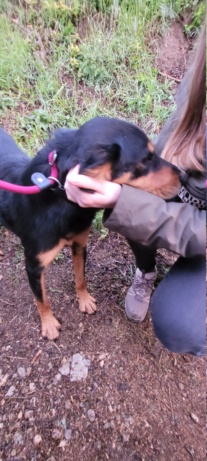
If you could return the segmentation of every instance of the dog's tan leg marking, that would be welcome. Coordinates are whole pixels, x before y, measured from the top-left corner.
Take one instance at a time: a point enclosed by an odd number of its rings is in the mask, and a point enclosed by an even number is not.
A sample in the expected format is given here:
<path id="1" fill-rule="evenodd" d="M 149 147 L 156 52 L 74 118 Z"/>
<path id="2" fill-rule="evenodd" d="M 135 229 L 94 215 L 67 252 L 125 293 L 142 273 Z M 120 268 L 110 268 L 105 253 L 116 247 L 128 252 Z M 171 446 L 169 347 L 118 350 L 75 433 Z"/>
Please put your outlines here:
<path id="1" fill-rule="evenodd" d="M 60 323 L 58 321 L 53 314 L 50 305 L 49 301 L 46 294 L 45 286 L 44 273 L 42 273 L 40 281 L 43 301 L 36 299 L 37 307 L 40 315 L 42 328 L 42 336 L 46 337 L 51 340 L 56 339 L 59 335 L 59 331 L 61 327 Z M 58 244 L 52 249 L 38 255 L 38 259 L 43 269 L 47 267 L 54 259 L 60 251 L 65 245 L 71 242 L 68 240 L 61 239 Z"/>
<path id="2" fill-rule="evenodd" d="M 87 290 L 85 278 L 85 254 L 86 246 L 88 239 L 90 228 L 87 229 L 87 230 L 73 238 L 72 251 L 72 256 L 75 275 L 75 280 L 76 292 L 79 303 L 79 308 L 81 312 L 86 312 L 89 314 L 93 314 L 96 310 L 96 300 L 91 296 Z"/>
<path id="3" fill-rule="evenodd" d="M 36 298 L 36 302 L 38 310 L 41 320 L 42 336 L 52 340 L 56 339 L 59 335 L 59 330 L 61 327 L 60 323 L 58 321 L 53 314 L 50 305 L 49 301 L 46 294 L 45 287 L 44 275 L 42 272 L 40 281 L 41 285 L 43 300 L 43 302 L 41 302 L 37 299 Z"/>
<path id="4" fill-rule="evenodd" d="M 41 264 L 44 268 L 48 266 L 55 258 L 65 245 L 71 245 L 72 241 L 71 242 L 71 238 L 66 239 L 60 239 L 60 240 L 56 246 L 49 250 L 45 252 L 40 253 L 37 257 Z"/>

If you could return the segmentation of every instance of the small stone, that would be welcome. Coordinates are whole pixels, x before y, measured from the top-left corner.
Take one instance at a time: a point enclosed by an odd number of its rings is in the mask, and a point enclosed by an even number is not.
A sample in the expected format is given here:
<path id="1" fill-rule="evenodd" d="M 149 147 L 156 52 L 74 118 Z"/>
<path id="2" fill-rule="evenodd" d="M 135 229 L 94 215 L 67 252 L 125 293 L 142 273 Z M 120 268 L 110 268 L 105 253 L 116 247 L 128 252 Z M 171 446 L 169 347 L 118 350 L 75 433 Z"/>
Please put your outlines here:
<path id="1" fill-rule="evenodd" d="M 128 442 L 130 438 L 130 434 L 128 433 L 123 433 L 122 436 L 123 442 Z"/>
<path id="2" fill-rule="evenodd" d="M 178 386 L 181 391 L 185 390 L 184 389 L 184 385 L 181 383 L 179 383 Z"/>
<path id="3" fill-rule="evenodd" d="M 111 428 L 111 426 L 110 422 L 106 422 L 104 425 L 104 429 L 106 429 L 106 430 Z"/>
<path id="4" fill-rule="evenodd" d="M 15 445 L 22 445 L 23 443 L 23 437 L 21 432 L 15 432 L 15 434 L 14 434 L 13 438 Z"/>
<path id="5" fill-rule="evenodd" d="M 100 441 L 97 441 L 95 445 L 96 449 L 100 451 L 102 449 L 102 445 Z"/>
<path id="6" fill-rule="evenodd" d="M 32 417 L 33 419 L 33 410 L 26 410 L 24 414 L 25 419 L 30 420 Z"/>
<path id="7" fill-rule="evenodd" d="M 101 361 L 108 357 L 108 353 L 103 353 L 98 356 L 98 360 Z"/>
<path id="8" fill-rule="evenodd" d="M 26 369 L 23 367 L 18 367 L 17 371 L 19 376 L 20 376 L 20 378 L 24 379 L 26 376 Z"/>
<path id="9" fill-rule="evenodd" d="M 57 373 L 54 378 L 54 384 L 56 384 L 60 381 L 62 376 L 61 375 L 60 373 Z"/>
<path id="10" fill-rule="evenodd" d="M 55 440 L 59 440 L 61 439 L 63 435 L 63 430 L 62 432 L 61 428 L 55 428 L 57 427 L 53 428 L 52 433 L 52 439 Z"/>
<path id="11" fill-rule="evenodd" d="M 64 449 L 67 443 L 66 440 L 61 440 L 60 444 L 59 442 L 59 447 Z"/>
<path id="12" fill-rule="evenodd" d="M 88 415 L 88 419 L 89 417 L 90 422 L 94 422 L 95 418 L 95 414 L 94 410 L 90 409 L 89 409 L 87 413 Z"/>
<path id="13" fill-rule="evenodd" d="M 22 419 L 23 414 L 21 410 L 18 414 L 17 418 L 20 419 Z"/>
<path id="14" fill-rule="evenodd" d="M 71 401 L 70 400 L 66 400 L 65 403 L 65 409 L 69 410 L 70 408 L 71 410 Z"/>
<path id="15" fill-rule="evenodd" d="M 13 385 L 11 386 L 10 387 L 8 391 L 7 390 L 6 396 L 9 397 L 13 396 L 15 391 L 15 386 Z"/>
<path id="16" fill-rule="evenodd" d="M 33 440 L 34 445 L 37 446 L 42 442 L 42 438 L 40 434 L 36 434 Z"/>
<path id="17" fill-rule="evenodd" d="M 198 416 L 193 413 L 190 414 L 190 415 L 192 419 L 196 424 L 197 422 L 198 424 L 199 420 Z"/>
<path id="18" fill-rule="evenodd" d="M 34 392 L 36 388 L 36 387 L 35 383 L 29 383 L 29 390 L 32 392 Z"/>
<path id="19" fill-rule="evenodd" d="M 46 460 L 49 461 L 55 461 L 57 460 L 53 457 L 55 456 L 51 456 L 51 457 Z"/>
<path id="20" fill-rule="evenodd" d="M 76 353 L 78 354 L 74 354 L 72 358 L 71 368 L 70 379 L 72 381 L 79 381 L 83 379 L 85 380 L 87 378 L 88 372 L 88 368 L 90 365 L 90 360 L 81 355 L 82 354 Z"/>
<path id="21" fill-rule="evenodd" d="M 123 391 L 131 390 L 130 389 L 130 385 L 126 382 L 121 382 L 123 383 L 119 383 L 118 386 L 118 390 Z"/>
<path id="22" fill-rule="evenodd" d="M 133 417 L 129 416 L 127 416 L 125 417 L 126 423 L 127 426 L 132 425 L 133 425 L 134 421 Z"/>
<path id="23" fill-rule="evenodd" d="M 0 378 L 0 387 L 5 385 L 9 375 L 7 374 L 3 376 L 1 373 Z"/>
<path id="24" fill-rule="evenodd" d="M 63 418 L 61 420 L 57 421 L 57 426 L 61 426 L 65 431 L 66 429 L 66 418 L 64 415 Z"/>
<path id="25" fill-rule="evenodd" d="M 29 377 L 32 371 L 32 367 L 28 367 L 26 371 L 26 375 Z"/>
<path id="26" fill-rule="evenodd" d="M 65 438 L 66 440 L 70 440 L 72 435 L 72 430 L 70 429 L 66 429 L 65 432 Z"/>
<path id="27" fill-rule="evenodd" d="M 60 374 L 64 376 L 68 376 L 70 373 L 70 362 L 68 361 L 66 361 L 59 369 Z"/>

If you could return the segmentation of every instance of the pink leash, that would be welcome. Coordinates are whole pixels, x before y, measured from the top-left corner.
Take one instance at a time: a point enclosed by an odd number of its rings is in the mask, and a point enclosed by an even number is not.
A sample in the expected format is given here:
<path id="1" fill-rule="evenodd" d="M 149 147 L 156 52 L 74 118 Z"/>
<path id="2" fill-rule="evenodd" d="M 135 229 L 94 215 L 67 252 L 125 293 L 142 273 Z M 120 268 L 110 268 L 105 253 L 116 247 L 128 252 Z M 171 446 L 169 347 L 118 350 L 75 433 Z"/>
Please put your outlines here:
<path id="1" fill-rule="evenodd" d="M 41 173 L 34 173 L 31 178 L 35 185 L 33 186 L 25 186 L 9 183 L 5 181 L 0 180 L 0 189 L 3 189 L 12 192 L 22 194 L 36 194 L 49 187 L 50 187 L 56 183 L 58 183 L 58 185 L 62 187 L 58 179 L 58 170 L 57 166 L 55 162 L 57 155 L 55 151 L 50 152 L 50 153 L 48 157 L 48 161 L 51 167 L 51 175 L 47 178 Z"/>

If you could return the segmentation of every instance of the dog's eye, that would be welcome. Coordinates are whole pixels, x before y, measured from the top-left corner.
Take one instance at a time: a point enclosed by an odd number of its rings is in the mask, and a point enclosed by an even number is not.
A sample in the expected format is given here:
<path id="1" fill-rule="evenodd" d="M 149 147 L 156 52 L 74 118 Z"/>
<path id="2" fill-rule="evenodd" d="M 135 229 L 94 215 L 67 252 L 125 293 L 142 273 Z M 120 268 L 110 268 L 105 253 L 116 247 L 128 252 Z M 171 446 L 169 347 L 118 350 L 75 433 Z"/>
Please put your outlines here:
<path id="1" fill-rule="evenodd" d="M 154 154 L 150 152 L 147 157 L 148 162 L 149 161 L 153 160 L 154 156 Z"/>
<path id="2" fill-rule="evenodd" d="M 153 160 L 154 156 L 150 151 L 147 156 L 143 159 L 143 163 L 145 164 L 151 162 Z"/>

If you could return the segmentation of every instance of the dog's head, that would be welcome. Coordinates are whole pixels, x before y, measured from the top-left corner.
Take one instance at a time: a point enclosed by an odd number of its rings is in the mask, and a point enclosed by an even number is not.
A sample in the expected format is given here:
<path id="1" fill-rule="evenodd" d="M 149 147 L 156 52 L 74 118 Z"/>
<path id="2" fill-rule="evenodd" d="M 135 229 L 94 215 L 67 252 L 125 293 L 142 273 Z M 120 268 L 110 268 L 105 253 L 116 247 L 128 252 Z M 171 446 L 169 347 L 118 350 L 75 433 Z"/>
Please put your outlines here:
<path id="1" fill-rule="evenodd" d="M 180 187 L 180 177 L 182 174 L 179 169 L 156 155 L 154 148 L 146 135 L 139 128 L 132 124 L 118 119 L 101 117 L 97 117 L 84 124 L 78 131 L 78 160 L 80 164 L 80 173 L 99 179 L 103 179 L 115 182 L 121 184 L 126 184 L 152 193 L 166 199 L 170 199 L 176 195 Z"/>

